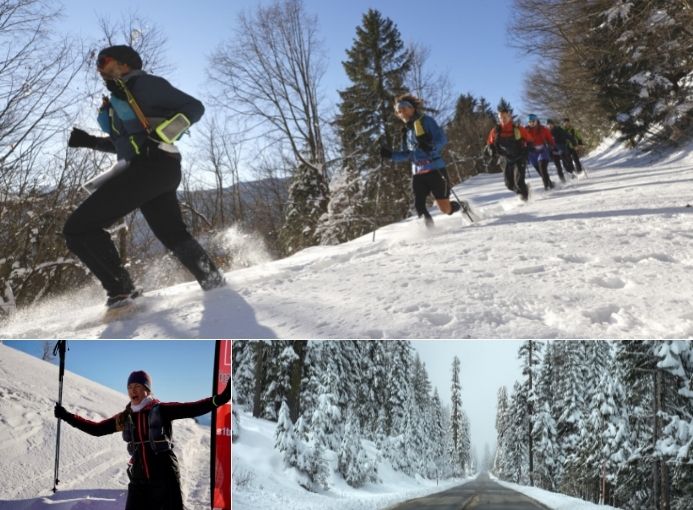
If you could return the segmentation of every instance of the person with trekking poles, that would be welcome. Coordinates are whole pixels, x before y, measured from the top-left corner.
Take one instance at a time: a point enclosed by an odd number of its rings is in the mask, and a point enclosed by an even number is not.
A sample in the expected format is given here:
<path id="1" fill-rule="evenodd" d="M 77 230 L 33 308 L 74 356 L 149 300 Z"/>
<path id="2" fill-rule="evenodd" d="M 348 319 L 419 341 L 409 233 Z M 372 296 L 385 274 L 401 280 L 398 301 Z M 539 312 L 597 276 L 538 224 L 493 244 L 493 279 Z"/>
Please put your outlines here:
<path id="1" fill-rule="evenodd" d="M 546 124 L 555 142 L 555 149 L 552 154 L 553 161 L 556 167 L 561 182 L 565 183 L 566 181 L 562 168 L 562 164 L 571 177 L 575 179 L 573 163 L 568 152 L 568 145 L 577 143 L 571 134 L 566 131 L 556 124 L 551 118 L 546 120 Z"/>
<path id="2" fill-rule="evenodd" d="M 161 402 L 153 397 L 151 378 L 147 372 L 139 370 L 131 372 L 127 381 L 127 390 L 130 401 L 123 411 L 103 421 L 94 422 L 68 412 L 60 403 L 56 403 L 54 410 L 55 417 L 84 432 L 94 436 L 102 436 L 120 432 L 127 445 L 127 452 L 131 456 L 127 470 L 129 481 L 125 510 L 185 510 L 182 495 L 178 460 L 173 450 L 172 422 L 179 419 L 192 418 L 206 414 L 231 400 L 231 384 L 230 379 L 222 393 L 194 402 Z"/>
<path id="3" fill-rule="evenodd" d="M 570 142 L 568 143 L 567 148 L 568 156 L 572 159 L 576 172 L 578 175 L 582 173 L 583 169 L 577 149 L 583 147 L 584 143 L 579 133 L 576 128 L 572 126 L 569 117 L 564 117 L 562 123 L 562 127 L 573 139 L 576 143 Z"/>
<path id="4" fill-rule="evenodd" d="M 397 162 L 410 161 L 412 165 L 412 188 L 414 196 L 415 208 L 419 218 L 423 217 L 427 227 L 432 228 L 434 223 L 426 205 L 427 195 L 432 194 L 440 211 L 449 216 L 463 208 L 463 204 L 449 199 L 451 188 L 446 166 L 442 156 L 442 151 L 447 142 L 446 135 L 433 118 L 423 113 L 423 101 L 410 94 L 404 94 L 395 98 L 394 106 L 395 112 L 405 125 L 403 135 L 401 150 L 395 151 L 385 146 L 381 147 L 381 157 Z"/>
<path id="5" fill-rule="evenodd" d="M 189 233 L 183 220 L 176 191 L 181 181 L 181 155 L 174 143 L 190 126 L 202 117 L 205 108 L 200 101 L 174 87 L 166 79 L 143 72 L 141 56 L 131 46 L 117 45 L 101 49 L 96 61 L 97 69 L 111 95 L 103 100 L 97 119 L 107 137 L 93 136 L 78 128 L 73 128 L 68 141 L 68 147 L 80 147 L 115 153 L 118 161 L 110 175 L 67 219 L 63 231 L 68 247 L 100 281 L 107 293 L 106 306 L 112 309 L 126 305 L 141 294 L 132 281 L 106 228 L 138 207 L 154 234 L 194 276 L 204 291 L 224 285 L 224 277 L 205 250 Z"/>
<path id="6" fill-rule="evenodd" d="M 505 159 L 504 178 L 506 187 L 520 196 L 523 201 L 528 201 L 529 189 L 525 179 L 527 160 L 527 142 L 529 138 L 525 129 L 520 125 L 514 123 L 511 112 L 505 106 L 498 109 L 499 123 L 489 132 L 485 153 L 493 155 L 499 155 Z"/>
<path id="7" fill-rule="evenodd" d="M 545 190 L 550 190 L 554 188 L 554 183 L 551 181 L 548 170 L 548 165 L 551 158 L 551 153 L 556 150 L 554 140 L 549 129 L 542 125 L 535 114 L 529 114 L 527 126 L 525 126 L 528 137 L 527 145 L 529 150 L 528 159 L 542 179 Z"/>

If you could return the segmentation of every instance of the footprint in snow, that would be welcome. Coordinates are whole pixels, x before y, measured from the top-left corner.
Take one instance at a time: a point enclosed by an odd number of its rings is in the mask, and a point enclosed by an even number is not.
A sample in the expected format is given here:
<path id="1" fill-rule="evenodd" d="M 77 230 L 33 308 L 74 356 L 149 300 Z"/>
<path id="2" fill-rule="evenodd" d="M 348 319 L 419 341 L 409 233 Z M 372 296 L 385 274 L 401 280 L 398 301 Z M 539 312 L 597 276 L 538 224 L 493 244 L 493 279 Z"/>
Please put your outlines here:
<path id="1" fill-rule="evenodd" d="M 510 271 L 514 274 L 522 275 L 523 274 L 531 274 L 540 273 L 545 271 L 545 265 L 539 265 L 537 266 L 531 266 L 519 268 L 515 268 Z"/>
<path id="2" fill-rule="evenodd" d="M 584 311 L 582 314 L 596 324 L 611 324 L 617 322 L 617 320 L 614 316 L 621 311 L 620 307 L 613 305 L 607 305 L 605 306 L 599 307 L 589 311 Z"/>
<path id="3" fill-rule="evenodd" d="M 452 318 L 449 314 L 439 313 L 429 312 L 431 313 L 422 313 L 420 316 L 421 318 L 426 320 L 430 323 L 435 326 L 443 326 L 451 322 Z"/>
<path id="4" fill-rule="evenodd" d="M 590 278 L 590 283 L 604 288 L 611 289 L 621 289 L 626 286 L 626 282 L 621 279 L 617 277 L 608 277 L 604 278 L 600 277 L 596 277 L 591 279 Z"/>

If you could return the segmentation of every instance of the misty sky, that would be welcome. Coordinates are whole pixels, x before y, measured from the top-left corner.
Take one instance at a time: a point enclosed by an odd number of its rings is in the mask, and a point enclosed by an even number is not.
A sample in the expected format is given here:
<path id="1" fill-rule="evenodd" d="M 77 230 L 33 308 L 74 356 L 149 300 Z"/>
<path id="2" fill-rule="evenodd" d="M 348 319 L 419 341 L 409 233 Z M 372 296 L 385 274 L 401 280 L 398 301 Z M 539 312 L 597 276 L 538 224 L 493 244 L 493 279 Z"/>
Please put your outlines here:
<path id="1" fill-rule="evenodd" d="M 461 360 L 462 405 L 471 422 L 471 440 L 480 461 L 483 461 L 484 444 L 488 443 L 491 449 L 495 443 L 496 434 L 495 427 L 496 401 L 498 388 L 505 384 L 510 395 L 514 384 L 521 376 L 520 361 L 516 356 L 522 341 L 518 340 L 421 340 L 411 342 L 425 364 L 432 385 L 437 387 L 442 401 L 449 406 L 450 396 L 452 360 L 456 354 Z"/>

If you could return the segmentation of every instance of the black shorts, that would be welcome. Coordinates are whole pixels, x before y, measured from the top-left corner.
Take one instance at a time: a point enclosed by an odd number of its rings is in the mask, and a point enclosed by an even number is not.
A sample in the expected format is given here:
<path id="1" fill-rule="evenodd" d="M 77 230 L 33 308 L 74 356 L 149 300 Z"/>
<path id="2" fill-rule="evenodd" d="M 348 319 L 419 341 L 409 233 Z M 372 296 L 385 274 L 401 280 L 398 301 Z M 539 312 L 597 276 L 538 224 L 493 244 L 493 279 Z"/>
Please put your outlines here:
<path id="1" fill-rule="evenodd" d="M 420 174 L 414 174 L 412 184 L 415 196 L 426 196 L 429 192 L 437 199 L 444 199 L 449 198 L 450 192 L 448 184 L 449 180 L 446 168 L 442 168 L 442 169 Z"/>

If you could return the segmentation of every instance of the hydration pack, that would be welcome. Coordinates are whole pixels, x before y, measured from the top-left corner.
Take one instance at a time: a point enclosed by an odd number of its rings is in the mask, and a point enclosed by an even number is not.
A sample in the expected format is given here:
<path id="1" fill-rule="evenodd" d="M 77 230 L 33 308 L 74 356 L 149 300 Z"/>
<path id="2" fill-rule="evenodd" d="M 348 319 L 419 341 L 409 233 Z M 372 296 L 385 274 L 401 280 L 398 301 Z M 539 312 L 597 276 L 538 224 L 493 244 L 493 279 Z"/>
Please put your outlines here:
<path id="1" fill-rule="evenodd" d="M 174 445 L 172 441 L 172 428 L 170 422 L 165 425 L 162 423 L 159 403 L 157 401 L 149 410 L 147 416 L 148 442 L 154 453 L 159 453 L 169 451 L 173 449 Z M 125 425 L 122 434 L 123 440 L 127 442 L 128 453 L 133 457 L 136 453 L 143 441 L 137 441 L 136 426 L 133 420 L 133 412 L 128 412 Z"/>

